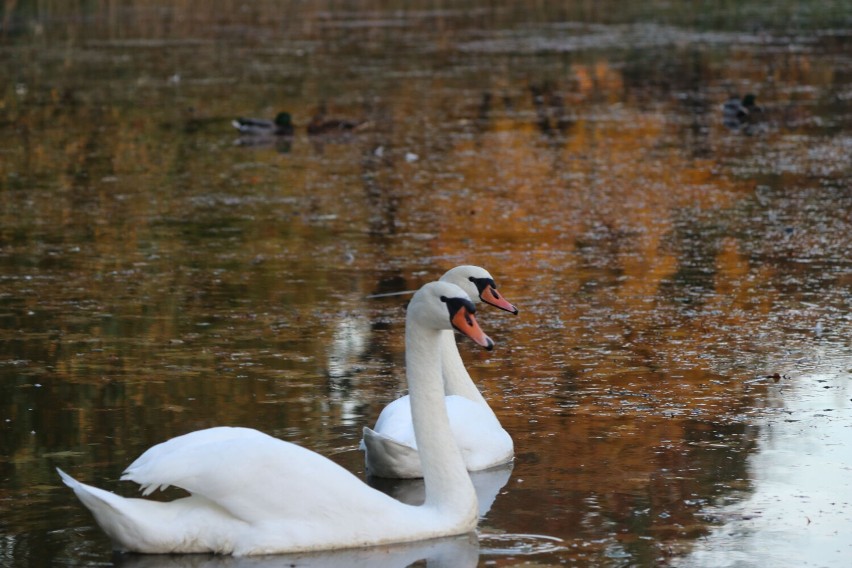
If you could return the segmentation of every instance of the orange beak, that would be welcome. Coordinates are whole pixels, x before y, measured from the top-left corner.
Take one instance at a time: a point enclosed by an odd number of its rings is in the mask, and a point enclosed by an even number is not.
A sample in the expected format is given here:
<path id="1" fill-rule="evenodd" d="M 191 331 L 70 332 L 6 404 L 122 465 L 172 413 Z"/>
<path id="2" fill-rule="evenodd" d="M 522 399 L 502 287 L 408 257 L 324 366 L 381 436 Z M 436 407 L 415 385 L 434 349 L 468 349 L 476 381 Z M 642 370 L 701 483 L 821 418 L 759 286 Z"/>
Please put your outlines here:
<path id="1" fill-rule="evenodd" d="M 488 284 L 480 295 L 480 299 L 484 302 L 501 309 L 516 315 L 518 314 L 518 309 L 499 294 L 493 286 L 489 285 Z"/>
<path id="2" fill-rule="evenodd" d="M 488 350 L 493 349 L 494 342 L 486 335 L 477 322 L 473 314 L 468 311 L 466 307 L 461 307 L 451 319 L 453 327 L 463 334 L 469 337 L 479 345 Z"/>

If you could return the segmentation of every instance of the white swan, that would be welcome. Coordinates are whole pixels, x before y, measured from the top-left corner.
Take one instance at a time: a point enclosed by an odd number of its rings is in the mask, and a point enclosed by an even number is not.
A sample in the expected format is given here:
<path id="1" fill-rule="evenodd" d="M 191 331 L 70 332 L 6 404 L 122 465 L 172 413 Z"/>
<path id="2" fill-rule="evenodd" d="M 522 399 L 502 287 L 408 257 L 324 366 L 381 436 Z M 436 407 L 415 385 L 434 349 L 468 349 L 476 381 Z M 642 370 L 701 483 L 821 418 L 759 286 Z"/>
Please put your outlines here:
<path id="1" fill-rule="evenodd" d="M 467 372 L 456 345 L 452 330 L 441 333 L 441 358 L 446 397 L 445 402 L 455 443 L 460 448 L 468 471 L 479 471 L 511 462 L 513 458 L 513 442 Z M 360 447 L 365 453 L 366 469 L 371 476 L 397 478 L 415 478 L 423 476 L 412 422 L 409 396 L 403 396 L 387 405 L 382 411 L 373 429 L 365 427 Z M 486 270 L 477 266 L 463 265 L 454 268 L 445 273 L 440 280 L 458 285 L 467 292 L 469 296 L 515 314 L 519 311 L 497 292 L 494 280 Z"/>
<path id="2" fill-rule="evenodd" d="M 191 496 L 168 502 L 126 498 L 81 483 L 59 470 L 61 476 L 120 549 L 149 553 L 187 553 L 208 552 L 239 555 L 268 554 L 346 548 L 420 540 L 472 532 L 477 522 L 476 495 L 458 448 L 453 443 L 445 407 L 439 355 L 441 333 L 454 327 L 488 350 L 494 345 L 475 321 L 473 303 L 462 289 L 446 282 L 433 282 L 421 287 L 408 306 L 406 321 L 406 368 L 417 440 L 422 456 L 427 498 L 422 506 L 406 505 L 367 485 L 339 465 L 318 454 L 251 429 L 220 427 L 194 432 L 152 447 L 130 465 L 122 477 L 140 484 L 144 495 L 173 484 L 190 492 Z"/>

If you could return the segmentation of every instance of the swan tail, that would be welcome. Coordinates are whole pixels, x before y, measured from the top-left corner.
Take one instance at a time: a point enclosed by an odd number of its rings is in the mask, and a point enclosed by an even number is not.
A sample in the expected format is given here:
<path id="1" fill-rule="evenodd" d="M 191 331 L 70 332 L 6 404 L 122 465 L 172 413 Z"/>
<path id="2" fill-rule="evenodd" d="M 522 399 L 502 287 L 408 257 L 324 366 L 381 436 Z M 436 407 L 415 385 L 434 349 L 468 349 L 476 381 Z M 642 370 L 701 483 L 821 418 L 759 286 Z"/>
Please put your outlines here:
<path id="1" fill-rule="evenodd" d="M 192 497 L 167 503 L 122 497 L 114 493 L 81 483 L 57 467 L 58 473 L 65 484 L 72 489 L 83 505 L 91 512 L 100 528 L 109 536 L 117 550 L 147 553 L 198 552 L 212 551 L 217 552 L 230 552 L 228 539 L 223 539 L 218 547 L 212 547 L 194 538 L 189 529 L 192 523 L 176 523 L 176 518 L 181 512 L 205 505 Z M 187 502 L 187 506 L 183 506 L 182 501 Z"/>
<path id="2" fill-rule="evenodd" d="M 139 533 L 138 524 L 133 517 L 131 511 L 132 507 L 128 499 L 107 491 L 81 483 L 57 467 L 57 471 L 65 485 L 72 489 L 79 500 L 93 515 L 97 523 L 113 541 L 117 549 L 126 550 L 139 549 L 127 542 L 126 534 Z"/>
<path id="3" fill-rule="evenodd" d="M 401 443 L 369 428 L 364 427 L 362 443 L 365 450 L 365 458 L 367 471 L 371 476 L 390 478 L 419 478 L 423 476 L 419 453 L 416 448 Z"/>
<path id="4" fill-rule="evenodd" d="M 72 489 L 83 504 L 94 513 L 97 510 L 109 510 L 111 515 L 119 512 L 121 508 L 121 503 L 124 499 L 116 494 L 87 485 L 80 482 L 60 469 L 56 468 L 58 473 L 65 484 Z"/>

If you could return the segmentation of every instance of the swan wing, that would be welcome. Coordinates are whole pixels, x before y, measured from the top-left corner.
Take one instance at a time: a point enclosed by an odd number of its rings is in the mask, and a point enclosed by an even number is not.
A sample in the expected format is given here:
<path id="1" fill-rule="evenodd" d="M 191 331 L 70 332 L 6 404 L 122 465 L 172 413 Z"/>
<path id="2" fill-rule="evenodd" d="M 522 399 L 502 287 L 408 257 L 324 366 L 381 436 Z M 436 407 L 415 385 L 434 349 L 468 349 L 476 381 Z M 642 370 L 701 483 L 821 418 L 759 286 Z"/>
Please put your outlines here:
<path id="1" fill-rule="evenodd" d="M 139 483 L 145 495 L 158 488 L 177 486 L 195 495 L 200 495 L 224 509 L 231 515 L 246 522 L 281 521 L 291 518 L 303 523 L 313 518 L 326 519 L 342 509 L 357 516 L 359 510 L 367 514 L 392 508 L 399 503 L 368 486 L 345 469 L 321 455 L 294 444 L 277 439 L 252 429 L 219 427 L 190 433 L 152 447 L 129 466 L 121 478 Z"/>
<path id="2" fill-rule="evenodd" d="M 139 484 L 143 495 L 147 496 L 158 489 L 164 490 L 171 486 L 180 487 L 191 492 L 195 492 L 192 487 L 200 482 L 199 473 L 210 467 L 210 462 L 216 459 L 216 449 L 243 442 L 252 448 L 254 443 L 263 443 L 265 435 L 255 430 L 246 428 L 216 427 L 189 433 L 156 445 L 148 449 L 123 472 L 122 479 L 133 481 Z"/>

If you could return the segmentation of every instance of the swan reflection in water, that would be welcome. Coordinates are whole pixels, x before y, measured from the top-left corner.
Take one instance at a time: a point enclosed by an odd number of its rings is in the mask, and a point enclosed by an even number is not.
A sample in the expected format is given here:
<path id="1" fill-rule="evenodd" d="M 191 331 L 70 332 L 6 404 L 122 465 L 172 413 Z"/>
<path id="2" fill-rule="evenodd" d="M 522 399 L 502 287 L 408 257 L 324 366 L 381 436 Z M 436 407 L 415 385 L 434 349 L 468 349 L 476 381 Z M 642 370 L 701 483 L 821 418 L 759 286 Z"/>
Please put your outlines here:
<path id="1" fill-rule="evenodd" d="M 321 552 L 243 557 L 202 554 L 164 555 L 117 554 L 114 558 L 115 565 L 124 568 L 279 568 L 283 567 L 316 568 L 404 568 L 422 560 L 431 568 L 464 568 L 477 566 L 479 558 L 479 543 L 475 532 L 464 535 L 411 543 Z"/>
<path id="2" fill-rule="evenodd" d="M 510 478 L 514 464 L 510 463 L 495 468 L 473 472 L 469 472 L 478 499 L 478 513 L 480 520 L 486 516 L 500 491 L 506 484 Z M 413 479 L 397 479 L 374 477 L 368 477 L 368 483 L 373 487 L 385 493 L 406 504 L 417 506 L 422 504 L 425 500 L 425 484 L 423 478 Z"/>
<path id="3" fill-rule="evenodd" d="M 344 312 L 335 323 L 327 358 L 327 376 L 333 381 L 339 382 L 357 375 L 364 365 L 363 359 L 369 348 L 372 331 L 370 319 L 361 313 Z"/>

